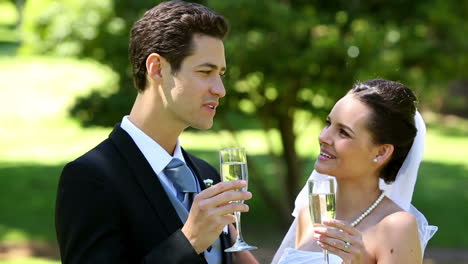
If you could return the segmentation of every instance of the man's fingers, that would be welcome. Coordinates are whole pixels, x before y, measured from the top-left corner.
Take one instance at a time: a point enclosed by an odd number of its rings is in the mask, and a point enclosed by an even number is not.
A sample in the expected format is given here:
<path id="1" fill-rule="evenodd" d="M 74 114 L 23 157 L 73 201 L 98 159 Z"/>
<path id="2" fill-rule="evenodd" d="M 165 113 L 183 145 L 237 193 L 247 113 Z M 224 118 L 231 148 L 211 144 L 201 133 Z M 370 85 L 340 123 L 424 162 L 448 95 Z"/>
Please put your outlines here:
<path id="1" fill-rule="evenodd" d="M 216 207 L 221 206 L 230 202 L 242 201 L 251 199 L 253 195 L 249 192 L 243 191 L 234 191 L 230 190 L 219 194 L 213 197 L 209 198 L 204 201 L 209 204 L 213 206 L 211 207 Z"/>
<path id="2" fill-rule="evenodd" d="M 227 190 L 214 196 L 208 197 L 201 195 L 201 193 L 195 196 L 194 200 L 194 204 L 196 204 L 202 210 L 208 210 L 211 208 L 215 208 L 232 202 L 248 200 L 252 198 L 252 194 L 250 192 L 244 191 Z"/>
<path id="3" fill-rule="evenodd" d="M 234 190 L 243 188 L 247 186 L 247 182 L 243 180 L 237 180 L 235 181 L 231 181 L 221 182 L 212 186 L 211 187 L 204 190 L 197 195 L 198 197 L 199 195 L 201 199 L 204 199 L 212 197 L 229 190 Z"/>
<path id="4" fill-rule="evenodd" d="M 215 215 L 227 215 L 232 214 L 235 212 L 248 212 L 249 210 L 249 206 L 247 205 L 242 203 L 238 203 L 234 202 L 235 203 L 230 203 L 223 206 L 218 207 L 212 210 Z"/>

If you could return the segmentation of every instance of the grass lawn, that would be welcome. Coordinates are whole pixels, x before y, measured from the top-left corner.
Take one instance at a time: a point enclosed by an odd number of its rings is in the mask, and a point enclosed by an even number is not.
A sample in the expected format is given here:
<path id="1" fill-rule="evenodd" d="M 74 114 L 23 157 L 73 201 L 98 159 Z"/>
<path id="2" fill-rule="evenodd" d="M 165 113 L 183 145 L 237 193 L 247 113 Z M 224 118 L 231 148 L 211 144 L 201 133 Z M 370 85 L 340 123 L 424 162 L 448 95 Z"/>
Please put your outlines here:
<path id="1" fill-rule="evenodd" d="M 110 70 L 94 63 L 59 59 L 31 58 L 0 58 L 0 78 L 2 82 L 0 89 L 0 121 L 3 125 L 0 130 L 0 243 L 43 241 L 56 244 L 53 223 L 53 214 L 57 181 L 63 165 L 97 144 L 110 133 L 110 128 L 97 128 L 83 129 L 66 115 L 74 96 L 89 93 L 89 88 L 115 82 L 115 77 Z M 428 113 L 423 114 L 428 124 L 428 132 L 425 159 L 421 166 L 413 202 L 427 217 L 431 223 L 439 226 L 439 231 L 428 246 L 436 247 L 468 247 L 468 233 L 462 229 L 468 217 L 466 206 L 468 202 L 468 161 L 468 120 L 443 117 Z M 284 231 L 276 225 L 275 218 L 257 195 L 250 203 L 251 212 L 243 216 L 246 240 L 261 247 L 265 245 L 278 245 Z M 241 144 L 247 147 L 252 163 L 264 173 L 260 175 L 250 175 L 270 183 L 272 190 L 276 189 L 276 166 L 266 159 L 266 145 L 261 131 L 249 130 L 240 133 Z M 217 150 L 225 145 L 229 138 L 226 133 L 204 132 L 200 133 L 191 131 L 184 134 L 181 140 L 185 148 L 216 165 L 217 161 Z M 317 153 L 318 123 L 312 121 L 298 141 L 299 152 L 306 165 L 302 177 L 307 178 Z M 5 260 L 0 263 L 50 264 L 55 263 L 39 259 L 25 259 L 12 262 Z M 278 143 L 278 135 L 273 133 L 273 141 Z M 255 185 L 250 188 L 255 193 Z"/>

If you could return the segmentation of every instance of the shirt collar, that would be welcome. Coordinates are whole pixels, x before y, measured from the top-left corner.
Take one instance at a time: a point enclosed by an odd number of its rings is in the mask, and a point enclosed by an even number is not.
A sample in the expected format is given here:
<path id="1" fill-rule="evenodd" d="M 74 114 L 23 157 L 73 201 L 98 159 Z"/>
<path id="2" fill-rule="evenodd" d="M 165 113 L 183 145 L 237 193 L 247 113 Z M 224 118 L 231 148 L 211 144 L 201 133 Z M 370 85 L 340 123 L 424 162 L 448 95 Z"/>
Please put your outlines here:
<path id="1" fill-rule="evenodd" d="M 149 163 L 152 168 L 156 174 L 160 174 L 173 158 L 177 158 L 181 160 L 185 163 L 180 144 L 179 139 L 177 139 L 176 145 L 173 156 L 172 156 L 160 145 L 154 140 L 146 134 L 129 120 L 128 116 L 124 116 L 121 123 L 121 128 L 125 130 L 128 133 Z"/>

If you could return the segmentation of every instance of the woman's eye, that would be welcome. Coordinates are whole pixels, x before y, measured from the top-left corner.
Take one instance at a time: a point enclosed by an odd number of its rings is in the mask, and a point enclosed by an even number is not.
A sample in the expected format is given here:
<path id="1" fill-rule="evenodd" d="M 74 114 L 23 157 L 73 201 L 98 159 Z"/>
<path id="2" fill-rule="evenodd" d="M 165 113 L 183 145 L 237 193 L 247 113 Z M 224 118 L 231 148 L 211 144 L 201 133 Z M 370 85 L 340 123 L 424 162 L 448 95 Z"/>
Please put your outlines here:
<path id="1" fill-rule="evenodd" d="M 349 135 L 344 129 L 340 129 L 340 134 L 343 135 L 347 137 L 349 137 Z"/>
<path id="2" fill-rule="evenodd" d="M 332 123 L 328 120 L 326 120 L 326 127 L 329 127 L 331 124 Z"/>

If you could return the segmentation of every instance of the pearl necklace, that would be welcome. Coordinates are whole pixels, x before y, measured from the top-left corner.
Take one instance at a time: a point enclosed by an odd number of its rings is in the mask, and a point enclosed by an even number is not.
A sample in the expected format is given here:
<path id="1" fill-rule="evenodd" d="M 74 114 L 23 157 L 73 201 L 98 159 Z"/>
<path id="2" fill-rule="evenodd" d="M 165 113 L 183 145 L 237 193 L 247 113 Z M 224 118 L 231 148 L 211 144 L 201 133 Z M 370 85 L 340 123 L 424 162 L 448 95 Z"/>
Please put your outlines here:
<path id="1" fill-rule="evenodd" d="M 351 224 L 352 227 L 354 227 L 358 224 L 367 216 L 374 210 L 383 199 L 385 196 L 383 191 L 381 194 L 371 206 L 364 212 L 354 221 Z"/>

